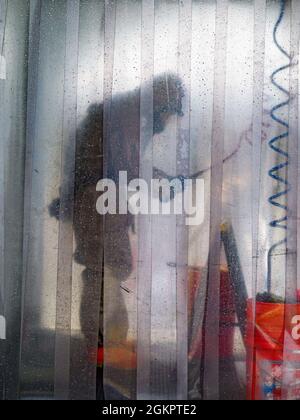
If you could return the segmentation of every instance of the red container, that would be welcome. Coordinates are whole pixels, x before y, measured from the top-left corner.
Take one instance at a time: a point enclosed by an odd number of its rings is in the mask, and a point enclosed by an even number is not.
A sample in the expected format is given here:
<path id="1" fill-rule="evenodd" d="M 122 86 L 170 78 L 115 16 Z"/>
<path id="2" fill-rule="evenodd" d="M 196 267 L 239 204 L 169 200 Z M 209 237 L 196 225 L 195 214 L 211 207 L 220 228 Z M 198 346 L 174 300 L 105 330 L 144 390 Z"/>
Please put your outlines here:
<path id="1" fill-rule="evenodd" d="M 300 399 L 300 304 L 274 304 L 257 302 L 255 305 L 252 299 L 248 303 L 248 319 L 247 338 L 248 358 L 247 362 L 248 380 L 248 400 L 296 400 Z"/>

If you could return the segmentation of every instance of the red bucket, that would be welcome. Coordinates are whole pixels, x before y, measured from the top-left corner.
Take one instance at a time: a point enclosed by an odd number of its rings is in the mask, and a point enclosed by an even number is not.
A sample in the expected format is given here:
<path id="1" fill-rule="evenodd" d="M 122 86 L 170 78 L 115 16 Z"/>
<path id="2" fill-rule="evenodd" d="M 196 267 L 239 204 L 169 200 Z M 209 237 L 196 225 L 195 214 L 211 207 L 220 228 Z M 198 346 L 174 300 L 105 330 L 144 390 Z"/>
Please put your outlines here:
<path id="1" fill-rule="evenodd" d="M 253 314 L 254 303 L 252 299 L 248 303 L 248 321 L 247 336 L 248 358 L 247 364 L 248 378 L 248 400 L 296 400 L 300 399 L 300 304 L 279 304 L 257 302 L 255 305 L 255 320 Z"/>

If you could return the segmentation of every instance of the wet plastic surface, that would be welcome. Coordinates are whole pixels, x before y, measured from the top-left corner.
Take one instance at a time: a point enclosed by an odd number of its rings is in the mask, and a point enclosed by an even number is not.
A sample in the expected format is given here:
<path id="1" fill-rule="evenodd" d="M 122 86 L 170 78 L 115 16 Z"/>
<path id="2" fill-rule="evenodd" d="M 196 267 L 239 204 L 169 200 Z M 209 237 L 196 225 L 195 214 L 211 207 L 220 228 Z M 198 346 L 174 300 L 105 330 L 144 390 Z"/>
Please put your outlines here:
<path id="1" fill-rule="evenodd" d="M 150 399 L 262 399 L 270 394 L 270 385 L 262 395 L 255 363 L 280 362 L 283 375 L 280 399 L 296 399 L 298 395 L 290 393 L 290 328 L 282 323 L 292 304 L 293 320 L 300 310 L 296 304 L 299 287 L 298 182 L 299 2 L 255 0 L 106 0 L 18 0 L 0 0 L 0 48 L 6 63 L 6 77 L 0 81 L 0 315 L 6 317 L 7 340 L 0 340 L 1 368 L 0 385 L 2 398 L 93 399 L 97 398 Z M 182 182 L 185 178 L 204 179 L 204 220 L 199 226 L 187 226 L 185 215 L 114 214 L 103 217 L 97 213 L 97 182 L 104 176 L 119 182 L 120 171 L 126 171 L 128 182 L 140 177 L 150 184 L 153 177 Z M 265 310 L 280 310 L 280 355 L 265 358 L 257 331 L 263 329 L 264 338 L 273 336 L 259 320 Z M 156 197 L 161 205 L 175 200 L 178 189 L 169 197 Z"/>

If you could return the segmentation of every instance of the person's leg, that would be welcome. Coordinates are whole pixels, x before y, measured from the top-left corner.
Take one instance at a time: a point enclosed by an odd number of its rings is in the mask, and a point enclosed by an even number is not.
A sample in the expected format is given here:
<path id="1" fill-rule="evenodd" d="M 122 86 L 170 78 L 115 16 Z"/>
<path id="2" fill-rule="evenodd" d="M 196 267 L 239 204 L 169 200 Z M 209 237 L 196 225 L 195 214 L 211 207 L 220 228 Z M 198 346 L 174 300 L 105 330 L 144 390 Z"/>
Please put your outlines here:
<path id="1" fill-rule="evenodd" d="M 90 348 L 97 347 L 99 331 L 100 329 L 100 340 L 103 332 L 103 307 L 101 304 L 101 300 L 103 284 L 102 272 L 88 268 L 82 272 L 83 286 L 83 290 L 81 299 L 80 316 L 81 326 L 82 332 L 85 338 L 87 347 Z"/>
<path id="2" fill-rule="evenodd" d="M 101 272 L 90 269 L 84 270 L 82 275 L 83 279 L 83 290 L 81 302 L 81 311 L 80 315 L 82 331 L 88 344 L 92 344 L 95 340 L 95 326 L 99 325 L 99 344 L 103 344 L 104 329 L 106 331 L 105 338 L 106 345 L 117 345 L 122 342 L 126 341 L 128 329 L 128 317 L 127 310 L 122 293 L 122 284 L 119 279 L 115 276 L 110 268 L 105 268 L 104 280 Z M 99 293 L 99 285 L 100 287 L 100 298 L 95 301 L 96 297 Z"/>
<path id="3" fill-rule="evenodd" d="M 104 319 L 105 345 L 108 347 L 114 347 L 122 345 L 126 342 L 129 325 L 127 309 L 124 301 L 122 289 L 122 283 L 119 278 L 116 277 L 111 269 L 107 267 L 105 268 L 104 281 Z"/>
<path id="4" fill-rule="evenodd" d="M 97 358 L 98 347 L 103 347 L 103 274 L 101 270 L 90 269 L 88 268 L 82 272 L 83 289 L 81 298 L 80 315 L 81 328 L 85 341 L 85 345 L 87 349 L 87 356 L 89 359 L 94 373 L 95 365 Z M 103 366 L 97 366 L 96 379 L 96 400 L 104 400 L 103 377 Z"/>
<path id="5" fill-rule="evenodd" d="M 85 338 L 86 345 L 91 359 L 96 358 L 92 353 L 97 351 L 97 345 L 100 347 L 105 347 L 105 352 L 108 359 L 113 353 L 126 349 L 126 344 L 128 328 L 129 327 L 127 310 L 122 293 L 122 282 L 113 273 L 112 269 L 106 268 L 104 274 L 104 279 L 102 272 L 91 269 L 84 270 L 82 274 L 83 282 L 83 291 L 81 301 L 81 311 L 80 316 L 82 332 Z M 98 365 L 97 372 L 97 400 L 104 400 L 103 374 L 103 367 Z M 110 385 L 112 390 L 116 381 L 116 372 L 121 366 L 115 367 L 108 360 L 108 368 L 106 374 L 106 383 Z M 99 286 L 101 291 L 99 299 L 95 297 L 99 295 Z"/>

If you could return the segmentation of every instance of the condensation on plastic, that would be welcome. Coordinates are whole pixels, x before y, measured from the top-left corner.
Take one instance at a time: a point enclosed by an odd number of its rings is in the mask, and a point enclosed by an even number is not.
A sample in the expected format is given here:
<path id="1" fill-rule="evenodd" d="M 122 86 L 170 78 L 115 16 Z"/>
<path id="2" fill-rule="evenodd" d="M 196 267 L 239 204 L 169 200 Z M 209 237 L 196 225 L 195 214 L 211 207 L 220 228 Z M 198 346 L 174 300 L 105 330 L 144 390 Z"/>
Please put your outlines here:
<path id="1" fill-rule="evenodd" d="M 213 114 L 214 121 L 212 129 L 211 148 L 211 184 L 210 207 L 210 230 L 209 247 L 208 270 L 207 303 L 205 318 L 205 333 L 207 337 L 204 344 L 203 365 L 203 399 L 219 399 L 219 360 L 220 320 L 219 316 L 220 312 L 220 265 L 222 208 L 223 161 L 224 152 L 225 96 L 226 69 L 224 69 L 224 63 L 226 60 L 228 21 L 227 23 L 228 11 L 228 0 L 219 0 L 216 5 L 216 29 L 215 52 L 214 85 Z"/>
<path id="2" fill-rule="evenodd" d="M 252 125 L 252 133 L 251 137 L 252 145 L 252 174 L 256 173 L 261 164 L 261 139 L 263 131 L 264 99 L 264 92 L 262 88 L 264 83 L 265 61 L 266 4 L 266 0 L 254 0 L 254 41 L 253 84 L 253 102 Z M 256 296 L 257 288 L 257 272 L 259 253 L 258 245 L 259 227 L 259 201 L 261 175 L 252 178 L 252 256 L 253 260 L 252 267 L 252 290 L 251 297 Z M 252 361 L 254 356 L 253 351 L 255 350 L 249 348 L 247 357 Z M 252 369 L 248 374 L 248 380 L 251 384 L 254 379 Z M 250 340 L 254 342 L 254 327 L 249 332 Z M 252 308 L 252 313 L 255 314 L 255 299 L 253 299 Z"/>
<path id="3" fill-rule="evenodd" d="M 26 172 L 25 183 L 24 238 L 23 298 L 22 321 L 21 359 L 20 364 L 21 377 L 20 392 L 21 398 L 54 398 L 55 359 L 56 292 L 58 265 L 58 223 L 50 218 L 48 206 L 58 193 L 60 182 L 61 153 L 63 137 L 63 105 L 64 93 L 62 87 L 64 83 L 66 28 L 66 3 L 36 1 L 31 3 L 28 84 L 27 117 Z"/>
<path id="4" fill-rule="evenodd" d="M 277 131 L 270 119 L 269 111 L 280 96 L 270 85 L 270 74 L 283 63 L 275 50 L 272 33 L 279 10 L 279 1 L 253 0 L 143 0 L 21 1 L 9 0 L 7 19 L 0 19 L 0 43 L 5 30 L 4 54 L 7 62 L 7 80 L 0 80 L 1 165 L 0 170 L 0 287 L 7 324 L 4 398 L 20 398 L 94 399 L 96 392 L 96 352 L 99 327 L 104 336 L 104 398 L 109 399 L 246 399 L 246 383 L 256 380 L 246 373 L 246 356 L 253 360 L 253 349 L 245 345 L 246 301 L 265 289 L 267 250 L 279 234 L 268 230 L 273 211 L 268 204 L 270 181 L 267 174 L 273 162 L 266 144 Z M 128 170 L 128 180 L 139 177 L 149 181 L 157 172 L 171 177 L 195 175 L 205 180 L 205 222 L 200 226 L 186 228 L 183 218 L 174 216 L 107 216 L 104 227 L 96 212 L 96 184 L 103 174 L 117 181 L 119 170 Z M 290 120 L 289 149 L 292 159 L 287 173 L 293 188 L 289 196 L 288 254 L 284 248 L 276 258 L 274 293 L 290 299 L 299 287 L 298 272 L 298 85 L 299 67 L 295 65 L 282 79 L 285 84 L 289 78 L 292 101 L 284 116 Z M 280 33 L 280 40 L 293 55 L 296 65 L 299 52 L 299 6 L 297 0 L 291 0 Z M 183 116 L 173 115 L 160 127 L 155 117 L 169 103 L 163 94 L 176 78 L 181 80 L 185 93 L 182 103 Z M 286 331 L 283 372 L 288 372 L 287 347 L 290 337 Z M 284 397 L 289 398 L 288 373 L 283 382 Z M 23 290 L 22 319 L 20 323 L 21 286 Z M 59 216 L 53 217 L 60 201 Z M 0 0 L 1 14 L 6 3 Z"/>
<path id="5" fill-rule="evenodd" d="M 299 71 L 300 7 L 299 2 L 292 0 L 290 8 L 290 45 L 291 65 L 289 76 L 290 107 L 289 112 L 289 135 L 288 152 L 290 156 L 290 162 L 287 174 L 288 181 L 291 186 L 287 201 L 289 212 L 289 218 L 287 224 L 287 245 L 286 268 L 285 302 L 297 302 L 299 286 L 299 258 L 298 254 L 299 244 L 299 186 L 296 181 L 299 177 Z M 298 372 L 299 364 L 297 361 L 290 362 L 290 345 L 292 338 L 290 332 L 289 320 L 299 315 L 295 306 L 290 310 L 287 309 L 286 314 L 283 346 L 283 367 L 282 390 L 282 399 L 287 400 L 294 400 L 296 396 L 292 394 L 290 386 L 292 381 L 297 379 L 295 372 Z M 294 354 L 299 354 L 299 343 L 294 350 Z M 295 373 L 292 376 L 291 371 Z"/>
<path id="6" fill-rule="evenodd" d="M 5 233 L 4 229 L 5 213 L 5 169 L 4 164 L 5 160 L 4 156 L 5 150 L 5 145 L 2 137 L 1 136 L 0 145 L 0 195 L 0 316 L 6 317 L 4 304 L 5 300 L 5 270 L 4 266 L 5 258 Z M 2 332 L 0 340 L 0 367 L 1 371 L 0 376 L 0 399 L 3 400 L 5 396 L 5 375 L 4 371 L 5 367 L 5 347 L 3 334 Z M 7 15 L 7 2 L 3 0 L 0 3 L 0 60 L 2 60 L 4 49 L 4 37 Z M 0 80 L 0 93 L 1 97 L 4 97 L 4 89 L 3 82 Z M 3 116 L 3 110 L 0 115 Z M 1 123 L 3 124 L 2 118 Z"/>
<path id="7" fill-rule="evenodd" d="M 140 215 L 138 222 L 138 231 L 139 235 L 138 248 L 138 265 L 137 308 L 138 312 L 137 321 L 137 400 L 145 400 L 150 397 L 151 363 L 151 291 L 152 269 L 152 219 L 151 215 Z M 154 64 L 154 41 L 155 19 L 155 4 L 154 0 L 143 0 L 142 5 L 142 34 L 141 57 L 141 92 L 140 115 L 140 161 L 139 176 L 150 185 L 153 175 L 153 147 L 152 143 L 153 133 L 153 120 L 154 112 L 153 108 L 154 98 L 153 86 Z"/>
<path id="8" fill-rule="evenodd" d="M 252 265 L 252 220 L 249 216 L 251 212 L 252 194 L 252 161 L 247 158 L 252 152 L 251 136 L 252 114 L 252 108 L 254 93 L 253 72 L 254 58 L 254 1 L 239 3 L 229 1 L 228 8 L 227 47 L 226 70 L 224 137 L 224 149 L 222 205 L 222 240 L 220 302 L 220 350 L 219 398 L 223 400 L 238 399 L 244 399 L 246 380 L 245 370 L 246 354 L 244 339 L 246 328 L 246 300 L 248 295 L 252 293 L 251 287 Z M 226 340 L 231 349 L 230 354 L 225 353 Z M 228 273 L 229 287 L 226 292 L 226 273 Z M 231 159 L 225 158 L 231 153 Z"/>
<path id="9" fill-rule="evenodd" d="M 179 176 L 189 177 L 190 172 L 191 154 L 191 85 L 192 41 L 191 37 L 192 29 L 192 0 L 187 0 L 179 4 L 178 53 L 178 69 L 179 77 L 183 80 L 184 96 L 182 99 L 182 111 L 183 115 L 178 118 L 177 149 L 177 162 L 176 175 Z M 177 400 L 186 400 L 188 396 L 188 295 L 189 291 L 188 276 L 189 250 L 189 229 L 186 225 L 186 215 L 181 216 L 177 216 L 176 257 L 176 262 L 177 270 L 176 274 L 177 292 L 177 361 L 176 359 L 177 367 Z"/>
<path id="10" fill-rule="evenodd" d="M 297 314 L 297 306 L 287 304 L 297 302 L 297 294 L 299 287 L 298 255 L 299 251 L 298 239 L 299 231 L 298 221 L 299 203 L 299 187 L 297 182 L 299 167 L 299 103 L 298 99 L 299 91 L 299 2 L 287 1 L 285 5 L 284 15 L 277 33 L 278 42 L 286 53 L 291 56 L 291 60 L 283 55 L 276 46 L 272 38 L 274 27 L 280 13 L 280 2 L 267 2 L 265 31 L 266 39 L 264 70 L 264 82 L 261 87 L 264 97 L 263 126 L 261 144 L 261 159 L 256 161 L 260 170 L 253 168 L 253 173 L 259 173 L 258 192 L 256 196 L 259 203 L 259 217 L 254 213 L 253 221 L 258 227 L 257 243 L 252 244 L 256 247 L 257 267 L 254 286 L 257 293 L 264 293 L 269 288 L 274 298 L 286 303 L 282 310 L 284 314 L 284 321 L 282 333 L 282 343 L 283 351 L 277 353 L 278 360 L 273 361 L 283 371 L 280 379 L 281 399 L 287 400 L 295 399 L 295 387 L 291 386 L 294 374 L 298 373 L 299 363 L 296 356 L 299 346 L 291 335 L 291 319 Z M 285 189 L 282 183 L 277 184 L 268 174 L 271 168 L 283 162 L 285 157 L 278 159 L 268 146 L 268 142 L 274 137 L 283 133 L 285 129 L 270 117 L 271 109 L 285 102 L 288 97 L 270 83 L 273 71 L 283 69 L 276 74 L 276 82 L 289 93 L 289 102 L 279 111 L 275 111 L 280 118 L 289 124 L 289 136 L 277 144 L 289 154 L 287 169 L 279 173 L 289 182 L 286 195 L 277 200 L 288 207 L 287 218 L 287 231 L 270 227 L 270 222 L 285 216 L 281 208 L 271 205 L 268 201 L 270 196 Z M 271 258 L 272 269 L 269 287 L 267 287 L 267 253 L 274 244 L 282 242 L 273 252 Z M 256 313 L 256 304 L 254 299 L 252 311 Z M 282 243 L 286 234 L 287 242 Z M 267 395 L 260 395 L 263 400 Z M 293 347 L 294 355 L 290 352 Z M 258 378 L 251 378 L 254 382 Z M 270 362 L 273 358 L 270 353 Z"/>
<path id="11" fill-rule="evenodd" d="M 187 230 L 180 219 L 173 216 L 141 216 L 139 220 L 123 222 L 117 217 L 106 217 L 105 288 L 106 303 L 104 312 L 106 359 L 105 373 L 106 397 L 110 398 L 123 392 L 125 396 L 144 398 L 187 398 L 187 272 L 187 237 Z M 113 72 L 114 88 L 108 85 L 106 133 L 105 142 L 115 160 L 108 159 L 107 172 L 116 178 L 121 166 L 132 176 L 140 174 L 143 179 L 150 180 L 155 169 L 172 176 L 188 174 L 189 158 L 189 82 L 187 84 L 185 115 L 180 124 L 174 116 L 162 132 L 155 127 L 154 115 L 158 109 L 172 104 L 159 102 L 168 99 L 156 88 L 159 82 L 164 90 L 166 84 L 170 84 L 170 91 L 177 73 L 182 73 L 189 80 L 191 62 L 189 49 L 191 26 L 191 2 L 183 2 L 180 9 L 177 2 L 142 2 L 141 10 L 134 1 L 123 5 L 107 2 L 107 42 L 111 43 L 115 40 L 113 53 L 107 46 L 107 71 Z M 134 43 L 134 51 L 139 51 L 137 67 L 142 66 L 142 79 L 137 72 L 137 79 L 142 85 L 131 93 L 110 95 L 119 88 L 122 92 L 125 77 L 133 77 L 126 73 L 128 57 L 123 63 L 123 43 L 129 40 Z M 140 135 L 140 141 L 135 140 L 137 144 L 132 146 L 131 163 L 120 162 L 121 148 L 112 122 L 118 117 L 124 141 L 131 142 L 130 136 Z M 119 30 L 119 15 L 122 10 L 128 17 L 135 13 L 135 22 L 142 22 L 142 26 L 133 27 L 143 38 L 132 38 L 132 25 Z M 123 352 L 122 358 L 124 369 L 121 375 L 111 361 L 111 355 L 115 353 L 116 341 Z M 122 275 L 118 280 L 112 269 L 112 257 L 119 264 L 123 253 L 130 262 L 123 269 Z M 128 128 L 123 126 L 122 101 L 131 103 L 130 112 L 126 114 Z M 113 307 L 117 308 L 122 321 L 116 328 L 116 315 L 112 317 Z M 111 229 L 119 225 L 122 230 L 115 236 Z M 112 290 L 117 279 L 122 292 Z M 137 225 L 137 235 L 132 233 L 131 224 Z M 167 33 L 168 42 L 158 34 Z M 128 246 L 130 240 L 131 250 L 126 251 L 121 247 Z M 122 80 L 117 76 L 122 65 Z M 137 356 L 137 372 L 133 361 Z M 139 167 L 130 167 L 139 162 Z M 170 12 L 172 20 L 167 19 Z M 177 147 L 177 128 L 179 133 Z M 180 60 L 177 55 L 178 45 Z M 137 57 L 130 57 L 134 62 Z M 182 34 L 180 46 L 178 41 Z M 136 355 L 135 341 L 138 350 Z M 108 254 L 114 252 L 114 257 Z M 114 18 L 116 26 L 114 31 Z"/>
<path id="12" fill-rule="evenodd" d="M 0 82 L 0 124 L 1 128 L 0 143 L 0 192 L 0 232 L 0 291 L 1 297 L 4 301 L 0 311 L 0 315 L 5 316 L 6 322 L 6 341 L 0 341 L 1 364 L 0 398 L 13 399 L 18 398 L 19 375 L 20 321 L 21 297 L 23 219 L 23 200 L 26 116 L 26 88 L 27 74 L 26 69 L 27 61 L 26 57 L 28 37 L 28 19 L 29 13 L 28 2 L 8 1 L 2 0 L 0 4 L 0 43 L 1 55 L 6 61 L 6 73 L 2 67 L 2 76 Z"/>
<path id="13" fill-rule="evenodd" d="M 82 185 L 82 168 L 93 167 L 94 159 L 85 153 L 92 142 L 101 143 L 101 131 L 95 121 L 101 121 L 103 49 L 103 4 L 97 1 L 89 2 L 38 2 L 31 2 L 29 57 L 29 74 L 27 108 L 27 147 L 25 197 L 25 226 L 23 284 L 24 289 L 21 352 L 21 398 L 96 399 L 96 358 L 98 338 L 101 277 L 101 250 L 96 268 L 92 257 L 92 264 L 84 252 L 87 243 L 86 236 L 82 237 L 88 219 L 93 229 L 97 215 L 95 204 L 96 184 L 102 175 L 100 166 L 98 179 L 92 179 L 90 185 Z M 97 248 L 99 241 L 97 232 L 93 232 L 90 239 Z M 86 154 L 82 157 L 77 154 L 82 152 Z M 92 20 L 95 26 L 90 26 Z"/>
<path id="14" fill-rule="evenodd" d="M 79 22 L 80 4 L 79 0 L 68 0 L 66 6 L 66 32 L 64 70 L 63 126 L 62 135 L 60 200 L 59 223 L 58 252 L 58 261 L 56 303 L 55 347 L 54 399 L 68 399 L 70 391 L 70 362 L 71 348 L 72 277 L 73 255 L 73 234 L 74 212 L 74 189 L 76 165 L 75 163 L 76 149 L 77 112 L 78 55 L 79 51 Z"/>
<path id="15" fill-rule="evenodd" d="M 103 244 L 102 222 L 96 210 L 96 184 L 102 175 L 103 161 L 102 152 L 102 140 L 103 134 L 102 117 L 104 60 L 104 3 L 100 1 L 92 1 L 86 0 L 80 2 L 80 15 L 77 110 L 77 140 L 75 179 L 76 192 L 75 199 L 74 232 L 74 254 L 77 260 L 73 263 L 72 282 L 72 311 L 70 384 L 70 399 L 95 399 L 96 378 L 95 374 L 96 350 L 98 345 L 99 325 L 101 317 L 99 308 L 101 300 L 102 286 Z M 96 174 L 96 179 L 91 179 L 90 185 L 80 187 L 80 183 L 89 171 Z M 92 256 L 79 264 L 80 258 L 90 252 Z M 89 244 L 89 239 L 91 244 L 80 248 L 80 243 Z M 93 145 L 89 154 L 89 145 Z M 94 256 L 98 254 L 96 261 Z"/>
<path id="16" fill-rule="evenodd" d="M 193 2 L 192 17 L 192 44 L 191 67 L 191 86 L 190 165 L 190 172 L 194 174 L 200 171 L 199 177 L 205 181 L 204 220 L 202 225 L 189 227 L 189 266 L 188 270 L 189 288 L 188 292 L 189 300 L 188 333 L 189 345 L 188 350 L 188 398 L 193 399 L 203 399 L 203 331 L 205 319 L 209 249 L 210 225 L 211 165 L 211 144 L 213 120 L 214 65 L 216 17 L 216 1 L 209 2 Z"/>
<path id="17" fill-rule="evenodd" d="M 104 144 L 104 175 L 119 184 L 119 171 L 126 171 L 128 182 L 138 177 L 139 157 L 139 114 L 140 100 L 139 93 L 141 21 L 140 2 L 126 2 L 106 1 L 105 6 L 105 54 L 104 77 Z M 133 264 L 134 243 L 136 239 L 134 218 L 127 214 L 105 215 L 104 240 L 104 307 L 103 311 L 104 351 L 104 394 L 106 399 L 126 398 L 134 399 L 136 386 L 136 319 L 137 315 L 136 306 L 136 268 Z M 125 19 L 128 25 L 122 25 Z M 117 188 L 118 194 L 122 191 Z M 132 87 L 129 92 L 128 85 Z"/>
<path id="18" fill-rule="evenodd" d="M 151 296 L 151 362 L 150 399 L 158 399 L 162 396 L 167 400 L 177 398 L 177 332 L 176 328 L 177 298 L 176 274 L 177 270 L 177 250 L 176 246 L 177 222 L 175 215 L 163 216 L 157 215 L 152 217 L 152 273 Z M 154 65 L 154 75 L 157 76 L 161 74 L 165 75 L 167 85 L 169 81 L 168 69 L 175 69 L 176 75 L 178 63 L 177 51 L 178 45 L 178 16 L 179 11 L 177 2 L 169 2 L 165 1 L 155 1 Z M 162 132 L 157 133 L 153 140 L 153 166 L 169 175 L 176 175 L 177 163 L 177 118 L 173 117 Z M 160 107 L 159 98 L 154 97 L 154 107 Z"/>

